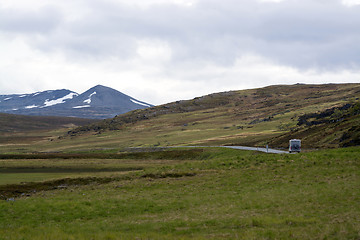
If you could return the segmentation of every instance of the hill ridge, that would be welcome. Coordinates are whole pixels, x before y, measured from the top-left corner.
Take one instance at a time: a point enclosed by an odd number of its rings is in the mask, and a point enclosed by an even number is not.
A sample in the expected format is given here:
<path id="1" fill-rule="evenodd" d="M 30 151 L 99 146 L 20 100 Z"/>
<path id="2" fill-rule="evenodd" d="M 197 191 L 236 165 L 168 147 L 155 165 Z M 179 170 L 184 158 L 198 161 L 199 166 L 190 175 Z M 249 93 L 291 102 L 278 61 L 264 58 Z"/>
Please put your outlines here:
<path id="1" fill-rule="evenodd" d="M 305 139 L 302 145 L 306 148 L 347 146 L 357 144 L 360 130 L 360 115 L 346 116 L 346 107 L 340 111 L 343 106 L 354 107 L 359 102 L 360 94 L 360 84 L 330 84 L 314 85 L 297 84 L 295 85 L 277 85 L 254 89 L 222 92 L 207 95 L 188 100 L 184 100 L 144 109 L 136 110 L 92 124 L 76 128 L 68 132 L 67 136 L 75 137 L 80 140 L 82 135 L 88 136 L 94 134 L 99 137 L 103 133 L 111 136 L 125 146 L 162 146 L 185 145 L 221 145 L 264 146 L 269 143 L 272 147 L 287 148 L 289 139 L 297 137 Z M 325 121 L 310 130 L 311 126 L 299 126 L 298 121 L 307 114 L 321 113 L 332 108 L 338 109 L 342 115 L 338 119 L 344 119 L 333 124 Z M 351 134 L 351 129 L 356 132 Z"/>

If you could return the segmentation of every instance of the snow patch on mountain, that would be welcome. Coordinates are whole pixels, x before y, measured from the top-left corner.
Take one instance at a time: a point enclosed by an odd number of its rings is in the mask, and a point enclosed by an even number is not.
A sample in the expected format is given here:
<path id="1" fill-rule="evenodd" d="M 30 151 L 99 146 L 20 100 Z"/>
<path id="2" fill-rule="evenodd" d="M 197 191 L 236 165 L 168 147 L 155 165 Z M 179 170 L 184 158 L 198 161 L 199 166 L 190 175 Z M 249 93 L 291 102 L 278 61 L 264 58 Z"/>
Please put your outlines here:
<path id="1" fill-rule="evenodd" d="M 85 108 L 90 107 L 90 105 L 84 105 L 82 106 L 77 106 L 73 107 L 74 109 Z"/>
<path id="2" fill-rule="evenodd" d="M 139 102 L 133 99 L 130 99 L 133 103 L 148 107 L 152 107 L 150 105 Z"/>
<path id="3" fill-rule="evenodd" d="M 29 105 L 31 106 L 26 106 L 25 109 L 29 109 L 36 108 L 39 106 L 33 105 Z"/>
<path id="4" fill-rule="evenodd" d="M 89 104 L 91 103 L 91 97 L 96 94 L 96 91 L 94 92 L 93 93 L 89 95 L 88 99 L 87 99 L 82 102 Z"/>
<path id="5" fill-rule="evenodd" d="M 23 95 L 19 96 L 19 98 L 22 98 L 28 96 L 26 95 Z"/>
<path id="6" fill-rule="evenodd" d="M 71 99 L 76 96 L 78 96 L 78 94 L 76 93 L 71 93 L 63 97 L 58 99 L 48 101 L 50 100 L 46 99 L 48 100 L 45 100 L 44 105 L 46 105 L 42 107 L 47 107 L 52 106 L 57 104 L 61 104 L 65 102 L 65 100 L 70 99 Z"/>
<path id="7" fill-rule="evenodd" d="M 7 97 L 9 98 L 5 98 L 4 101 L 6 101 L 12 99 L 12 97 Z"/>

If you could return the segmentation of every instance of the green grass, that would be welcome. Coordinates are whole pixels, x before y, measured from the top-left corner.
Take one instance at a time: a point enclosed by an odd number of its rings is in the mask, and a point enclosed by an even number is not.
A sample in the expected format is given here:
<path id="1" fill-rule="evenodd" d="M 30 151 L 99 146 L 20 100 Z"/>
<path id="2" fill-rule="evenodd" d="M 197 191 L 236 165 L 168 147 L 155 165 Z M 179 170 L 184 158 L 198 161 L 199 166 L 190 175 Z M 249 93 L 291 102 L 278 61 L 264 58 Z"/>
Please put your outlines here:
<path id="1" fill-rule="evenodd" d="M 123 174 L 129 172 L 135 172 L 140 170 L 162 166 L 173 165 L 180 162 L 185 162 L 197 157 L 202 153 L 202 149 L 193 149 L 186 151 L 181 150 L 165 151 L 158 151 L 150 154 L 146 152 L 122 153 L 95 153 L 43 154 L 12 154 L 0 155 L 0 185 L 25 182 L 42 181 L 63 178 L 85 177 L 92 176 L 102 177 L 111 176 L 115 174 Z"/>
<path id="2" fill-rule="evenodd" d="M 360 148 L 351 148 L 312 152 L 290 155 L 281 155 L 213 148 L 202 149 L 181 149 L 147 153 L 137 153 L 116 159 L 91 159 L 89 168 L 115 167 L 124 164 L 137 166 L 141 163 L 144 170 L 125 174 L 107 173 L 84 184 L 80 184 L 81 178 L 68 181 L 67 187 L 55 190 L 39 190 L 11 201 L 0 201 L 0 239 L 360 239 L 360 188 Z M 41 161 L 34 165 L 49 167 L 53 164 L 58 167 L 74 167 L 89 159 L 58 160 L 57 166 L 53 158 L 47 163 Z M 11 159 L 5 165 L 12 167 L 18 167 L 28 162 L 24 160 Z M 98 160 L 100 167 L 95 164 Z M 153 162 L 159 164 L 145 164 Z"/>

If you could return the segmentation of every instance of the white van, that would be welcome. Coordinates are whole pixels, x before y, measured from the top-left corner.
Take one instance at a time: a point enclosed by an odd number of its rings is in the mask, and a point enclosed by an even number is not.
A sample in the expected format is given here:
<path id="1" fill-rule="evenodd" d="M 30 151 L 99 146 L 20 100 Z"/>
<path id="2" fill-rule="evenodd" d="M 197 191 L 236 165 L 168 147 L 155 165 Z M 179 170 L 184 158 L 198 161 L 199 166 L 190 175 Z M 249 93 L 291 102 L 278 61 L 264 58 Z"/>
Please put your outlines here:
<path id="1" fill-rule="evenodd" d="M 293 139 L 289 141 L 289 151 L 290 153 L 295 152 L 300 152 L 301 150 L 301 140 L 297 139 Z"/>

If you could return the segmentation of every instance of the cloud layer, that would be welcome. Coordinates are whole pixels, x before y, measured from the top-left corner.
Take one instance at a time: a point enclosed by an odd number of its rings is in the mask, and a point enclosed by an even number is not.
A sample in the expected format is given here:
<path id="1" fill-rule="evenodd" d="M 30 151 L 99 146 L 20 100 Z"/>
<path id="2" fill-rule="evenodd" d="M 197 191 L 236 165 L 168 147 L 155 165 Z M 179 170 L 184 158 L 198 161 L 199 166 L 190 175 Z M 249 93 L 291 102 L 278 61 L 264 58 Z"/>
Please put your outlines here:
<path id="1" fill-rule="evenodd" d="M 52 88 L 68 88 L 78 91 L 83 91 L 95 84 L 104 84 L 144 100 L 157 104 L 224 90 L 259 87 L 272 84 L 347 82 L 360 82 L 360 6 L 356 0 L 284 0 L 280 1 L 228 0 L 221 1 L 209 0 L 155 0 L 151 1 L 87 0 L 60 1 L 56 4 L 51 1 L 26 1 L 14 0 L 0 6 L 0 93 L 35 91 Z"/>

